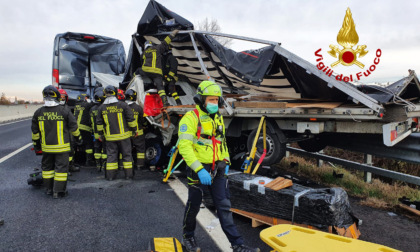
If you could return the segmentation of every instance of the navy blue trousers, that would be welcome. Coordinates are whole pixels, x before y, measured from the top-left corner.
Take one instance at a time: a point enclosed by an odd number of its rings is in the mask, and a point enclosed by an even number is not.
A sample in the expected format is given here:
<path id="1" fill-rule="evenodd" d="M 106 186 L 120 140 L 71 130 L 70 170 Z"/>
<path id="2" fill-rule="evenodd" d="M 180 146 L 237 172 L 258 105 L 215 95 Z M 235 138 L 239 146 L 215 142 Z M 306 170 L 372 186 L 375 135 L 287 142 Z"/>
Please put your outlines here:
<path id="1" fill-rule="evenodd" d="M 232 212 L 230 210 L 231 206 L 228 182 L 223 174 L 215 177 L 211 186 L 207 186 L 199 184 L 195 185 L 190 185 L 188 188 L 188 198 L 184 215 L 183 226 L 183 236 L 186 238 L 193 237 L 196 226 L 196 217 L 199 211 L 203 196 L 203 193 L 209 192 L 213 200 L 222 229 L 232 245 L 239 245 L 243 244 L 243 239 L 238 232 L 233 220 Z M 210 170 L 210 165 L 204 165 L 206 170 Z"/>

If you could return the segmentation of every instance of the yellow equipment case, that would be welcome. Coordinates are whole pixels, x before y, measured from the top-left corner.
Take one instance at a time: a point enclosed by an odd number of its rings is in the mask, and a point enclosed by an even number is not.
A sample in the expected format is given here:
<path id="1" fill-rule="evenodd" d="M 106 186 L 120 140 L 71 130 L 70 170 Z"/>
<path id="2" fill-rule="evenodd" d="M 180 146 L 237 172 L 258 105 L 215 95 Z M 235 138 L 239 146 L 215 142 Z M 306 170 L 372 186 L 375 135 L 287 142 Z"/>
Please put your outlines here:
<path id="1" fill-rule="evenodd" d="M 260 238 L 277 252 L 355 252 L 397 252 L 400 251 L 381 245 L 345 237 L 311 229 L 288 224 L 280 224 L 263 230 L 260 234 Z"/>

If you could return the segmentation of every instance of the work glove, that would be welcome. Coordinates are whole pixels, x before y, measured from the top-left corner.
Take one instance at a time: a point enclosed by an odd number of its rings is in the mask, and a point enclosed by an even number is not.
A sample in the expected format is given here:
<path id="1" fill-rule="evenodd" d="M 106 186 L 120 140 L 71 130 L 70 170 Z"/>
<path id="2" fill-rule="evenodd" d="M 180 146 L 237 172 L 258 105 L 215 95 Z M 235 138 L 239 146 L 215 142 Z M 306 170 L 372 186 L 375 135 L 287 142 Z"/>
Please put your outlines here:
<path id="1" fill-rule="evenodd" d="M 36 155 L 42 155 L 42 149 L 40 140 L 35 140 L 37 141 L 33 141 L 33 145 L 34 147 L 33 149 Z"/>
<path id="2" fill-rule="evenodd" d="M 138 132 L 137 132 L 136 128 L 131 128 L 132 133 L 132 137 L 134 137 L 134 138 L 138 136 Z"/>
<path id="3" fill-rule="evenodd" d="M 203 168 L 204 169 L 199 170 L 197 174 L 201 183 L 201 184 L 206 185 L 211 185 L 212 179 L 208 171 Z"/>
<path id="4" fill-rule="evenodd" d="M 227 175 L 229 170 L 229 165 L 226 165 L 225 171 L 225 175 Z"/>
<path id="5" fill-rule="evenodd" d="M 81 135 L 77 136 L 79 137 L 75 137 L 75 142 L 77 146 L 79 146 L 83 145 L 83 141 Z"/>
<path id="6" fill-rule="evenodd" d="M 175 30 L 173 30 L 170 35 L 172 37 L 174 37 L 178 34 L 179 30 L 177 29 Z"/>

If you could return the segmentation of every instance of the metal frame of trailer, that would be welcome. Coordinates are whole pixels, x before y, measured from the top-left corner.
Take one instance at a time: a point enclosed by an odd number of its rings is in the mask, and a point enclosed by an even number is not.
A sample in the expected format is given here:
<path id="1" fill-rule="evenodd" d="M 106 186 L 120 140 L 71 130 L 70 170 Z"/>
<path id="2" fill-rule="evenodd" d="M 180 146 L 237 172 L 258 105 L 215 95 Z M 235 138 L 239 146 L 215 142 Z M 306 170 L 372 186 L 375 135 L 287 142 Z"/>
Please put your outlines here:
<path id="1" fill-rule="evenodd" d="M 189 34 L 197 57 L 200 63 L 202 72 L 206 75 L 209 80 L 213 80 L 208 72 L 194 37 L 194 33 L 231 38 L 275 46 L 274 51 L 287 58 L 288 62 L 293 62 L 305 69 L 307 73 L 315 75 L 325 81 L 330 88 L 336 88 L 350 96 L 355 104 L 361 104 L 366 107 L 340 106 L 332 109 L 318 108 L 234 108 L 225 100 L 224 109 L 220 110 L 228 125 L 234 118 L 247 118 L 246 122 L 242 123 L 242 129 L 254 129 L 258 124 L 259 118 L 264 115 L 275 120 L 280 129 L 285 130 L 294 130 L 298 133 L 302 133 L 319 134 L 325 132 L 354 133 L 375 134 L 382 134 L 385 146 L 392 146 L 401 141 L 413 132 L 418 132 L 419 128 L 413 126 L 416 120 L 411 117 L 420 116 L 420 104 L 413 104 L 409 103 L 405 108 L 406 115 L 404 120 L 396 122 L 385 122 L 383 119 L 385 108 L 378 101 L 358 90 L 352 86 L 328 76 L 321 72 L 312 64 L 283 48 L 280 43 L 271 41 L 220 33 L 192 30 L 194 31 L 180 31 L 179 34 Z M 174 107 L 176 108 L 167 108 L 169 113 L 184 114 L 193 108 Z M 420 88 L 417 77 L 415 77 L 414 71 L 410 71 L 410 75 L 416 82 L 418 87 Z M 158 35 L 163 35 L 167 33 L 161 33 Z"/>

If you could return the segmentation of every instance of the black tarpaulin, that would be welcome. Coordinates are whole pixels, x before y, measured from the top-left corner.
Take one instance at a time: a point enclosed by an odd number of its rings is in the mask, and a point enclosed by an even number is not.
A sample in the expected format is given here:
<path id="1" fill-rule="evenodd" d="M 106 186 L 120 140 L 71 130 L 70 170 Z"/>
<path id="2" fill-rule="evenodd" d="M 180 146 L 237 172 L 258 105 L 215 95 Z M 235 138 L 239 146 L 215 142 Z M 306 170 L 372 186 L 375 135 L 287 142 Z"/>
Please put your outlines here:
<path id="1" fill-rule="evenodd" d="M 290 221 L 303 224 L 311 225 L 323 230 L 328 230 L 329 225 L 341 228 L 346 228 L 354 223 L 356 219 L 353 215 L 347 193 L 341 188 L 321 188 L 315 189 L 296 184 L 290 187 L 275 191 L 258 184 L 258 181 L 266 179 L 266 177 L 242 173 L 229 175 L 229 179 L 230 199 L 232 204 L 232 208 Z M 205 191 L 204 198 L 204 202 L 209 206 L 213 205 L 211 198 Z M 295 197 L 299 194 L 303 194 L 297 198 L 298 206 L 294 206 Z"/>
<path id="2" fill-rule="evenodd" d="M 160 32 L 171 31 L 175 29 L 184 30 L 193 30 L 194 28 L 192 23 L 153 0 L 151 0 L 147 6 L 138 24 L 136 33 L 132 37 L 132 41 L 130 47 L 124 78 L 121 88 L 125 89 L 128 84 L 133 77 L 134 72 L 142 65 L 141 54 L 133 40 L 136 40 L 139 46 L 143 47 L 145 40 L 144 35 L 160 33 Z M 179 40 L 182 38 L 186 38 L 187 35 L 180 35 L 173 41 Z M 167 35 L 158 37 L 159 40 L 163 39 Z"/>
<path id="3" fill-rule="evenodd" d="M 416 76 L 410 75 L 399 80 L 385 87 L 377 85 L 359 85 L 357 86 L 359 90 L 380 102 L 381 103 L 386 103 L 393 102 L 396 98 L 396 96 L 400 97 L 404 99 L 418 98 L 420 96 L 420 92 L 416 82 Z"/>
<path id="4" fill-rule="evenodd" d="M 259 86 L 270 68 L 273 58 L 275 57 L 274 46 L 270 46 L 255 50 L 251 50 L 240 52 L 239 53 L 223 46 L 211 36 L 203 34 L 196 34 L 197 40 L 201 42 L 207 52 L 211 52 L 217 55 L 217 56 L 221 63 L 217 66 L 222 66 L 235 75 L 251 84 Z"/>
<path id="5" fill-rule="evenodd" d="M 280 69 L 272 69 L 272 64 L 276 55 L 272 46 L 265 47 L 257 50 L 252 50 L 240 52 L 236 52 L 230 49 L 224 47 L 212 37 L 208 35 L 195 33 L 194 37 L 201 54 L 201 56 L 211 77 L 217 81 L 223 87 L 225 91 L 243 89 L 255 88 L 258 92 L 273 93 L 283 93 L 287 89 L 295 98 L 299 98 L 291 85 L 281 73 Z M 139 51 L 134 42 L 134 38 L 138 43 L 142 48 L 146 39 L 150 39 L 155 42 L 162 39 L 167 35 L 154 35 L 161 32 L 171 31 L 175 29 L 184 30 L 194 30 L 192 23 L 153 0 L 151 0 L 139 22 L 137 32 L 133 37 L 133 41 L 130 48 L 124 81 L 121 87 L 125 88 L 133 77 L 133 73 L 141 66 L 141 60 Z M 187 78 L 192 83 L 197 84 L 206 79 L 207 79 L 202 70 L 193 47 L 189 34 L 179 34 L 171 43 L 173 54 L 177 59 L 179 64 L 178 69 L 178 74 Z"/>

